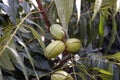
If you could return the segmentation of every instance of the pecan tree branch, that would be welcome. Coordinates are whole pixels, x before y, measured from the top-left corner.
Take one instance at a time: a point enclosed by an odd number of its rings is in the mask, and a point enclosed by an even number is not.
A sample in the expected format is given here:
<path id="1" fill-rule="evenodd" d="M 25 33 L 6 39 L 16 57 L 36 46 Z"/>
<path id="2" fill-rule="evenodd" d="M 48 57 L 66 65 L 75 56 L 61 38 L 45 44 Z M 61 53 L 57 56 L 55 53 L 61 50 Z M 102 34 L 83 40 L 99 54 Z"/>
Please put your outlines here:
<path id="1" fill-rule="evenodd" d="M 42 1 L 40 0 L 36 0 L 37 3 L 41 14 L 42 14 L 43 19 L 45 22 L 48 29 L 49 29 L 50 25 L 51 25 L 49 19 L 48 21 L 48 17 L 47 17 L 45 9 L 43 8 Z"/>

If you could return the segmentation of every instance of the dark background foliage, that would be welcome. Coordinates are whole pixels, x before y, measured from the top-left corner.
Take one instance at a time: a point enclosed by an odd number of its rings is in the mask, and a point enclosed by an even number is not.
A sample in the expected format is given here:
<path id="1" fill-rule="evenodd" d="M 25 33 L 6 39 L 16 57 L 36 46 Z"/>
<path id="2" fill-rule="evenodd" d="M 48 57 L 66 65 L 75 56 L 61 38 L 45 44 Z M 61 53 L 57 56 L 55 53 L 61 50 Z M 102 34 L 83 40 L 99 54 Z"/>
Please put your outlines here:
<path id="1" fill-rule="evenodd" d="M 19 2 L 18 0 L 8 0 L 8 2 L 9 6 L 5 4 L 0 0 L 0 80 L 40 80 L 50 80 L 50 77 L 51 73 L 55 71 L 55 70 L 62 69 L 66 71 L 71 74 L 74 78 L 76 80 L 119 80 L 120 78 L 120 71 L 119 66 L 120 56 L 119 52 L 120 48 L 119 46 L 120 42 L 120 30 L 119 26 L 120 24 L 119 17 L 120 19 L 120 14 L 116 12 L 115 19 L 114 16 L 115 8 L 114 8 L 116 0 L 108 1 L 110 0 L 104 0 L 102 6 L 101 4 L 101 8 L 93 21 L 91 21 L 94 9 L 94 6 L 95 0 L 82 0 L 81 9 L 81 14 L 79 22 L 77 24 L 77 11 L 78 11 L 76 7 L 75 1 L 73 0 L 73 7 L 71 6 L 70 10 L 68 9 L 69 12 L 65 14 L 64 11 L 61 15 L 68 15 L 65 19 L 69 17 L 70 17 L 68 22 L 66 19 L 66 24 L 63 24 L 62 17 L 58 12 L 59 8 L 63 8 L 61 7 L 56 5 L 61 2 L 61 4 L 64 3 L 68 8 L 70 1 L 65 2 L 62 0 L 57 2 L 57 0 L 51 1 L 53 0 L 34 0 L 38 3 L 42 2 L 43 4 L 39 4 L 38 7 L 31 2 L 32 1 L 27 0 Z M 46 46 L 50 43 L 53 38 L 49 32 L 49 28 L 51 24 L 55 24 L 56 23 L 63 25 L 64 27 L 67 31 L 67 35 L 71 38 L 76 38 L 80 39 L 82 43 L 82 47 L 78 53 L 74 54 L 70 54 L 64 55 L 64 52 L 62 59 L 58 57 L 54 59 L 48 60 L 44 55 L 44 50 Z M 67 29 L 64 25 L 68 25 L 68 31 Z M 2 13 L 1 9 L 2 10 L 7 14 Z M 40 8 L 44 10 L 40 11 L 39 10 Z M 100 34 L 100 31 L 102 31 L 102 34 Z M 68 10 L 65 7 L 66 11 Z M 72 14 L 70 14 L 71 12 L 72 10 Z M 102 29 L 101 27 L 102 24 Z M 114 29 L 116 28 L 117 30 Z M 115 35 L 113 34 L 116 33 Z"/>

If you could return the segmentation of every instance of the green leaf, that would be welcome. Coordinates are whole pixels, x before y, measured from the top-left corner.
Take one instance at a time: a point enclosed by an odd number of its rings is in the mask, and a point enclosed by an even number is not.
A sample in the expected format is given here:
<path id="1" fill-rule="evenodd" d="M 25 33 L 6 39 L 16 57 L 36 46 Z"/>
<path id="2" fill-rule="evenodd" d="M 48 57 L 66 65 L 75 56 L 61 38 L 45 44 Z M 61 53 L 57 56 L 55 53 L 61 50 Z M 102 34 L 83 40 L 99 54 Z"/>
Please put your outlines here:
<path id="1" fill-rule="evenodd" d="M 103 79 L 101 80 L 112 80 L 112 77 L 107 75 L 101 74 L 97 75 L 101 78 Z"/>
<path id="2" fill-rule="evenodd" d="M 104 36 L 104 30 L 105 18 L 101 12 L 100 17 L 100 19 L 98 28 L 99 38 L 100 36 L 99 42 L 99 46 L 97 47 L 100 47 L 102 45 Z"/>
<path id="3" fill-rule="evenodd" d="M 75 73 L 83 80 L 88 80 L 84 73 L 80 72 L 79 73 Z"/>
<path id="4" fill-rule="evenodd" d="M 18 0 L 8 0 L 9 8 L 10 6 L 13 12 L 14 12 L 17 17 L 18 17 L 19 12 L 18 11 L 19 4 Z"/>
<path id="5" fill-rule="evenodd" d="M 24 24 L 25 27 L 29 28 L 32 32 L 33 36 L 37 39 L 43 49 L 44 52 L 45 50 L 45 45 L 41 38 L 41 36 L 35 29 L 28 25 Z"/>
<path id="6" fill-rule="evenodd" d="M 45 35 L 45 33 L 44 29 L 33 21 L 29 19 L 26 19 L 27 22 L 36 26 L 37 28 L 38 26 L 38 30 L 39 29 L 41 34 L 44 35 Z"/>
<path id="7" fill-rule="evenodd" d="M 112 55 L 110 55 L 104 56 L 109 59 L 114 59 L 120 61 L 120 52 L 118 52 Z"/>
<path id="8" fill-rule="evenodd" d="M 80 19 L 79 23 L 80 21 L 79 25 L 80 24 L 79 28 L 80 26 L 79 35 L 81 42 L 85 43 L 84 42 L 87 34 L 86 30 L 88 29 L 87 26 L 88 22 L 85 16 L 81 16 Z M 77 28 L 77 30 L 78 30 L 78 29 Z"/>
<path id="9" fill-rule="evenodd" d="M 15 27 L 13 26 L 6 26 L 6 27 L 3 33 L 4 35 L 8 35 L 12 33 L 12 32 Z"/>
<path id="10" fill-rule="evenodd" d="M 41 54 L 43 55 L 44 54 L 43 50 L 40 46 L 37 41 L 33 41 L 35 42 L 30 43 L 27 45 L 29 48 L 31 52 Z"/>
<path id="11" fill-rule="evenodd" d="M 0 8 L 1 8 L 6 12 L 9 17 L 11 21 L 12 22 L 14 23 L 12 24 L 16 24 L 16 18 L 14 13 L 11 8 L 4 4 L 0 3 Z"/>
<path id="12" fill-rule="evenodd" d="M 10 55 L 10 51 L 9 53 L 8 49 L 5 48 L 5 49 L 0 57 L 0 66 L 1 66 L 6 69 L 10 70 L 14 70 L 14 67 L 12 63 L 9 55 Z M 0 48 L 1 51 L 5 46 L 4 45 L 8 40 L 11 36 L 12 35 L 4 35 L 6 36 L 2 36 L 0 39 L 1 42 L 0 43 L 1 47 Z M 11 46 L 13 47 L 12 43 Z M 12 40 L 11 39 L 11 41 L 12 41 Z"/>
<path id="13" fill-rule="evenodd" d="M 10 35 L 5 35 L 1 37 L 0 38 L 0 46 L 2 47 L 6 42 Z"/>
<path id="14" fill-rule="evenodd" d="M 22 68 L 23 73 L 26 79 L 27 80 L 28 80 L 27 72 L 21 58 L 18 54 L 16 50 L 12 48 L 7 46 L 8 49 L 12 52 L 16 59 L 19 64 Z"/>
<path id="15" fill-rule="evenodd" d="M 1 71 L 1 67 L 0 69 L 0 80 L 3 80 L 3 76 Z"/>
<path id="16" fill-rule="evenodd" d="M 80 65 L 76 64 L 75 66 L 80 70 L 81 70 L 82 73 L 87 74 L 89 75 L 88 70 L 88 69 L 85 65 L 81 64 Z"/>
<path id="17" fill-rule="evenodd" d="M 116 12 L 120 12 L 120 0 L 117 0 L 116 3 Z"/>
<path id="18" fill-rule="evenodd" d="M 93 26 L 94 23 L 91 21 L 89 21 L 87 28 L 87 33 L 88 31 L 87 35 L 88 33 L 87 45 L 87 46 L 92 42 L 93 38 L 96 34 L 94 31 L 96 31 L 97 32 Z"/>
<path id="19" fill-rule="evenodd" d="M 95 20 L 94 19 L 96 16 L 101 7 L 102 3 L 102 0 L 95 0 L 94 11 L 94 13 L 91 20 Z"/>
<path id="20" fill-rule="evenodd" d="M 11 38 L 11 34 L 8 34 L 1 37 L 0 37 L 0 46 L 1 46 L 0 51 L 4 52 L 6 50 L 6 46 L 10 45 L 10 44 L 13 39 L 10 40 L 9 44 L 6 45 L 7 42 L 8 42 L 8 40 Z M 2 55 L 2 53 L 0 55 Z M 3 49 L 4 49 L 4 50 Z M 2 50 L 3 50 L 3 51 Z"/>
<path id="21" fill-rule="evenodd" d="M 28 3 L 29 2 L 23 1 L 21 4 L 22 7 L 25 12 L 25 14 L 31 13 L 30 12 L 30 7 Z"/>
<path id="22" fill-rule="evenodd" d="M 4 68 L 10 70 L 14 70 L 14 67 L 11 61 L 15 58 L 13 57 L 11 57 L 11 51 L 10 53 L 8 49 L 5 49 L 3 53 L 0 57 L 0 65 Z M 6 43 L 8 40 L 10 36 L 11 38 L 11 35 L 4 35 L 4 36 L 0 38 L 1 44 L 5 45 L 3 44 Z M 12 39 L 9 44 L 8 46 L 9 46 L 15 49 L 15 48 L 14 44 L 13 39 Z M 1 49 L 3 48 L 2 46 Z M 2 41 L 2 39 L 3 39 L 3 40 Z"/>
<path id="23" fill-rule="evenodd" d="M 101 12 L 100 16 L 99 27 L 99 33 L 100 37 L 103 37 L 104 33 L 104 26 L 105 18 L 102 14 Z"/>
<path id="24" fill-rule="evenodd" d="M 17 60 L 16 59 L 16 58 L 12 52 L 13 51 L 11 51 L 7 48 L 8 46 L 16 51 L 16 47 L 13 39 L 12 39 L 9 44 L 6 48 L 9 52 L 8 56 L 9 54 L 9 57 L 14 64 Z"/>
<path id="25" fill-rule="evenodd" d="M 78 19 L 77 22 L 79 21 L 81 13 L 81 0 L 76 0 L 76 2 L 77 14 Z"/>
<path id="26" fill-rule="evenodd" d="M 74 0 L 54 0 L 55 4 L 57 8 L 57 12 L 61 22 L 66 31 L 67 31 L 68 27 L 68 24 L 72 14 L 73 10 L 73 8 Z"/>
<path id="27" fill-rule="evenodd" d="M 50 73 L 42 71 L 43 70 L 37 70 L 36 73 L 38 74 L 39 78 L 44 77 L 49 75 Z M 28 75 L 30 75 L 37 76 L 34 74 L 34 70 L 28 67 L 26 67 Z M 38 80 L 38 79 L 37 78 L 37 80 Z"/>
<path id="28" fill-rule="evenodd" d="M 13 38 L 16 33 L 22 24 L 26 19 L 28 17 L 32 14 L 37 13 L 39 12 L 37 10 L 36 12 L 32 12 L 26 15 L 22 20 L 17 26 L 16 28 L 8 39 L 7 41 L 3 46 L 0 51 L 0 55 L 4 52 L 6 48 L 9 44 L 10 42 Z"/>
<path id="29" fill-rule="evenodd" d="M 5 69 L 10 70 L 15 70 L 15 69 L 10 59 L 9 54 L 10 52 L 6 49 L 0 57 L 0 66 Z"/>
<path id="30" fill-rule="evenodd" d="M 112 19 L 112 35 L 109 43 L 107 48 L 105 52 L 106 55 L 107 53 L 110 49 L 115 40 L 117 33 L 117 26 L 115 18 L 116 14 L 117 13 L 114 13 Z"/>
<path id="31" fill-rule="evenodd" d="M 34 72 L 37 79 L 38 80 L 39 80 L 38 75 L 36 72 L 34 64 L 31 56 L 28 49 L 22 40 L 20 40 L 16 35 L 16 38 L 19 44 L 23 46 L 26 52 L 30 62 L 32 66 Z"/>
<path id="32" fill-rule="evenodd" d="M 112 73 L 106 70 L 98 68 L 93 68 L 93 70 L 95 70 L 103 74 L 105 74 L 110 76 L 114 75 Z"/>
<path id="33" fill-rule="evenodd" d="M 36 56 L 36 58 L 34 60 L 35 66 L 40 69 L 45 70 L 53 71 L 52 70 L 52 68 L 50 64 L 49 63 L 49 59 L 48 61 L 45 57 L 41 56 Z"/>
<path id="34" fill-rule="evenodd" d="M 25 27 L 21 25 L 19 29 L 21 32 L 26 33 L 30 33 L 30 31 L 25 28 Z"/>

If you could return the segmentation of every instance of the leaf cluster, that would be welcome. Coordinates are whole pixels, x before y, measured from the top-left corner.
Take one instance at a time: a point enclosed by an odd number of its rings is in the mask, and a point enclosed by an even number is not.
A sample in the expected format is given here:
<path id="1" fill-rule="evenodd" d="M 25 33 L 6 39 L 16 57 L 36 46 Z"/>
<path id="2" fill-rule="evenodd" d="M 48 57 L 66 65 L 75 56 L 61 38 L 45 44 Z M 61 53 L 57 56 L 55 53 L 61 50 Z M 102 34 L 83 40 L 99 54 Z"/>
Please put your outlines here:
<path id="1" fill-rule="evenodd" d="M 24 0 L 19 2 L 21 0 L 8 0 L 8 5 L 1 1 L 0 2 L 0 80 L 35 80 L 33 79 L 40 80 L 50 80 L 50 75 L 55 71 L 61 69 L 66 71 L 72 75 L 75 80 L 100 80 L 98 79 L 107 80 L 120 80 L 119 60 L 120 61 L 119 53 L 120 49 L 119 45 L 120 43 L 120 27 L 119 29 L 120 21 L 119 22 L 120 14 L 119 16 L 120 8 L 120 0 L 79 0 L 81 1 L 75 0 L 38 0 L 44 2 L 41 6 L 46 10 L 44 11 L 39 11 L 39 4 L 37 7 L 33 2 L 28 0 Z M 49 31 L 49 25 L 47 25 L 45 16 L 47 17 L 51 24 L 57 23 L 63 26 L 65 30 L 66 34 L 66 38 L 76 38 L 80 39 L 82 43 L 82 47 L 79 51 L 74 54 L 71 54 L 65 51 L 64 50 L 63 54 L 56 58 L 48 60 L 44 55 L 45 47 L 53 40 L 54 40 L 52 36 Z"/>

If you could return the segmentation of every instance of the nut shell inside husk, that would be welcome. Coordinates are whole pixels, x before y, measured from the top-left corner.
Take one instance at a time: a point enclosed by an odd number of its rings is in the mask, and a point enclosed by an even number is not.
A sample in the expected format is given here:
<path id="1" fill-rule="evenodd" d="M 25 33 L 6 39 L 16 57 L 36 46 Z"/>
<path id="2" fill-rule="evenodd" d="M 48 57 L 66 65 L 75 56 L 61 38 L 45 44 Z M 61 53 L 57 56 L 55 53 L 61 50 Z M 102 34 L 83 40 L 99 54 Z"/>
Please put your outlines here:
<path id="1" fill-rule="evenodd" d="M 74 80 L 72 76 L 67 73 L 66 71 L 60 70 L 55 72 L 51 75 L 51 80 Z"/>
<path id="2" fill-rule="evenodd" d="M 55 58 L 61 53 L 65 50 L 65 44 L 61 41 L 57 40 L 55 41 L 50 43 L 46 48 L 45 56 L 49 59 L 51 58 Z"/>
<path id="3" fill-rule="evenodd" d="M 52 34 L 55 39 L 62 40 L 65 36 L 65 31 L 63 27 L 61 25 L 57 24 L 53 24 L 50 28 L 50 33 Z"/>
<path id="4" fill-rule="evenodd" d="M 71 52 L 71 53 L 78 52 L 80 50 L 81 46 L 81 41 L 79 39 L 73 38 L 69 38 L 71 39 L 67 39 L 65 42 L 66 47 L 66 51 Z"/>

